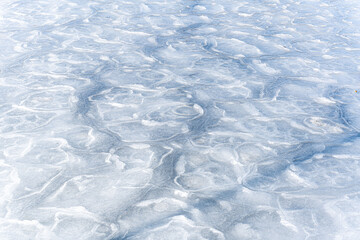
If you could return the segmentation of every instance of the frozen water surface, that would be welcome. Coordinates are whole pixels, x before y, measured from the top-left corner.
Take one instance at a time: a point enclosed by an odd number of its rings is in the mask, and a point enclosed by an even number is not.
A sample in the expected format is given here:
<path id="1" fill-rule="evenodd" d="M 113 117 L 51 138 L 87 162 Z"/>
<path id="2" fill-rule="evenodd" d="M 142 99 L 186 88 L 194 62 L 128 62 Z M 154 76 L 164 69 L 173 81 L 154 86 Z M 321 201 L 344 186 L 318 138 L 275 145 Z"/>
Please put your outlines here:
<path id="1" fill-rule="evenodd" d="M 355 92 L 360 86 L 360 2 L 355 0 L 211 0 L 207 1 L 173 0 L 160 1 L 84 0 L 2 0 L 0 6 L 0 240 L 88 240 L 152 239 L 156 240 L 245 239 L 348 239 L 358 239 L 360 235 L 360 94 Z"/>

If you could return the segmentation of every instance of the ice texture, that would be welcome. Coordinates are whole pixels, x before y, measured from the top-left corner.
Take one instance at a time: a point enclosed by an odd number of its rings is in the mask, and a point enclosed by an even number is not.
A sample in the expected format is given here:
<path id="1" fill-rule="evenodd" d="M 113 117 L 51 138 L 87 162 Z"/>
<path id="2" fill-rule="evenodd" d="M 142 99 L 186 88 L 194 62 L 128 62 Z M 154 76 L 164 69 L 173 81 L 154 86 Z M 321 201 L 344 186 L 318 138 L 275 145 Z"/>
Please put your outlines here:
<path id="1" fill-rule="evenodd" d="M 186 240 L 247 240 L 264 239 L 281 240 L 354 240 L 360 237 L 360 92 L 360 45 L 360 0 L 120 0 L 2 0 L 0 4 L 0 240 L 7 240 Z"/>

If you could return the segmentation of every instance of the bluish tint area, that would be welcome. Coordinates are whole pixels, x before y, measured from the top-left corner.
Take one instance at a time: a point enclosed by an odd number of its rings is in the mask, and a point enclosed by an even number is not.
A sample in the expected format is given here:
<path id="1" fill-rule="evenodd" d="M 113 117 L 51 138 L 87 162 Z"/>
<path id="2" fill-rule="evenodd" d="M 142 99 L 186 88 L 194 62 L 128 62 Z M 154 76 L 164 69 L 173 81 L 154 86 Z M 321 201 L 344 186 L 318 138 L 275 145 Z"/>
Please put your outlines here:
<path id="1" fill-rule="evenodd" d="M 131 1 L 113 0 L 3 0 L 0 4 L 0 240 L 206 240 L 252 240 L 256 239 L 287 240 L 355 240 L 360 234 L 360 0 L 135 0 Z"/>

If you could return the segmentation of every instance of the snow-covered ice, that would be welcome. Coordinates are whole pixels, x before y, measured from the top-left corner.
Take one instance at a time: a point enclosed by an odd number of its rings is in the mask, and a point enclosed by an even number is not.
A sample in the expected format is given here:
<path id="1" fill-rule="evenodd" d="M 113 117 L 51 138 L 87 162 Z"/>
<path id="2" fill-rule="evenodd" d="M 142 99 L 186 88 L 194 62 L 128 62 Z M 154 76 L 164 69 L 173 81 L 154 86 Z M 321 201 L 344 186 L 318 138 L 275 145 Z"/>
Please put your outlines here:
<path id="1" fill-rule="evenodd" d="M 108 240 L 133 239 L 176 240 L 227 239 L 232 240 L 261 239 L 354 240 L 360 237 L 360 91 L 360 46 L 360 1 L 353 0 L 125 0 L 2 0 L 0 4 L 0 240 Z"/>

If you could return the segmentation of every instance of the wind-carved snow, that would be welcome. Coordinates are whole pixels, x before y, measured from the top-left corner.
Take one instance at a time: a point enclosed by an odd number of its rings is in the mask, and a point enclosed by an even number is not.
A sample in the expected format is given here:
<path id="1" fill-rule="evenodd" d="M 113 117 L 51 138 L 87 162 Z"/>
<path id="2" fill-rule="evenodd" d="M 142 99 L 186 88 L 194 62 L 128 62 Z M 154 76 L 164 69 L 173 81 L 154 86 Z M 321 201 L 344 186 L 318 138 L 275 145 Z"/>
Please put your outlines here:
<path id="1" fill-rule="evenodd" d="M 0 239 L 8 240 L 45 239 L 87 239 L 92 240 L 145 239 L 356 239 L 360 234 L 360 137 L 360 95 L 354 91 L 359 88 L 360 64 L 360 4 L 356 1 L 301 0 L 209 1 L 172 0 L 166 1 L 75 1 L 68 0 L 46 1 L 7 1 L 1 1 L 0 16 Z"/>

